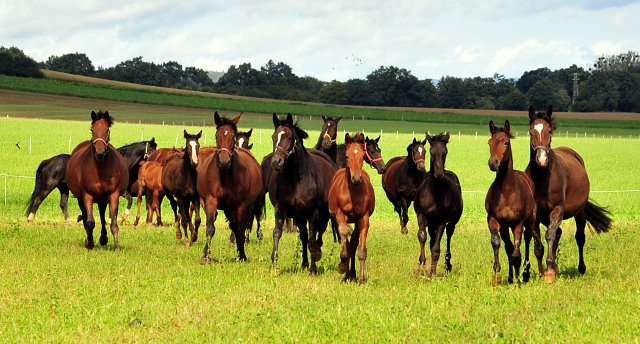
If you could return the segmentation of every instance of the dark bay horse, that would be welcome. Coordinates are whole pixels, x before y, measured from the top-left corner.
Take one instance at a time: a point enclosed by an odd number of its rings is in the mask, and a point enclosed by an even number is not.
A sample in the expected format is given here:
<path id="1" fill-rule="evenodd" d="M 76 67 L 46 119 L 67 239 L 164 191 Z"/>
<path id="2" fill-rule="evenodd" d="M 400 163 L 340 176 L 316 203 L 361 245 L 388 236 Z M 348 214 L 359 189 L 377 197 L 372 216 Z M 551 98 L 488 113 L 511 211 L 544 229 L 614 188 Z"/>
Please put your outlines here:
<path id="1" fill-rule="evenodd" d="M 585 241 L 585 234 L 584 230 L 587 222 L 594 228 L 597 233 L 608 232 L 611 226 L 611 220 L 609 212 L 589 201 L 590 184 L 583 160 L 575 151 L 567 147 L 551 148 L 552 134 L 556 126 L 550 105 L 546 112 L 536 112 L 532 105 L 529 109 L 531 147 L 530 152 L 530 162 L 525 172 L 531 176 L 535 186 L 535 198 L 537 205 L 537 213 L 535 227 L 538 232 L 540 222 L 547 227 L 546 237 L 547 243 L 547 268 L 544 274 L 544 278 L 547 283 L 553 283 L 559 270 L 556 261 L 558 242 L 562 233 L 560 226 L 562 220 L 574 217 L 576 222 L 576 232 L 575 237 L 579 251 L 579 262 L 578 269 L 580 273 L 585 273 L 586 267 L 584 262 L 583 249 Z"/>
<path id="2" fill-rule="evenodd" d="M 65 178 L 67 164 L 71 156 L 70 154 L 60 154 L 49 159 L 42 161 L 37 170 L 36 174 L 34 190 L 30 198 L 26 213 L 28 223 L 32 224 L 36 213 L 40 205 L 44 200 L 55 188 L 59 189 L 61 195 L 60 206 L 64 215 L 67 225 L 72 225 L 73 223 L 68 214 L 67 206 L 69 191 Z M 155 151 L 157 146 L 153 137 L 152 140 L 139 142 L 131 144 L 118 148 L 118 152 L 122 155 L 129 170 L 130 177 L 135 172 L 134 179 L 137 179 L 138 162 L 146 160 L 146 156 Z M 130 193 L 126 192 L 122 195 L 128 200 L 130 199 Z M 130 178 L 128 189 L 132 187 L 132 182 Z M 131 203 L 129 203 L 126 212 L 130 211 Z M 133 186 L 134 194 L 136 189 Z"/>
<path id="3" fill-rule="evenodd" d="M 318 140 L 313 149 L 322 151 L 328 155 L 333 161 L 337 163 L 338 158 L 337 153 L 337 146 L 336 141 L 337 137 L 338 125 L 339 121 L 342 119 L 342 115 L 336 118 L 332 117 L 328 117 L 321 115 L 324 122 L 322 127 L 320 136 Z"/>
<path id="4" fill-rule="evenodd" d="M 543 274 L 542 259 L 543 250 L 539 232 L 534 234 L 534 228 L 536 212 L 536 205 L 534 197 L 534 186 L 531 178 L 528 174 L 513 169 L 512 149 L 510 140 L 514 138 L 510 131 L 510 124 L 507 119 L 503 127 L 497 127 L 490 120 L 489 128 L 492 136 L 489 140 L 490 152 L 489 166 L 492 171 L 496 172 L 496 176 L 488 191 L 485 201 L 485 208 L 488 214 L 487 219 L 489 229 L 491 233 L 491 241 L 494 252 L 494 274 L 493 281 L 494 285 L 500 285 L 501 281 L 499 257 L 500 237 L 504 241 L 506 254 L 509 258 L 509 283 L 513 283 L 513 273 L 514 267 L 516 280 L 519 285 L 521 259 L 520 246 L 522 235 L 524 231 L 526 249 L 525 270 L 523 274 L 523 279 L 526 283 L 529 278 L 529 246 L 531 238 L 535 236 L 535 252 L 538 259 L 539 272 Z M 512 230 L 514 240 L 512 244 L 508 228 Z"/>
<path id="5" fill-rule="evenodd" d="M 107 244 L 108 240 L 106 229 L 105 211 L 108 204 L 110 212 L 109 217 L 111 221 L 110 227 L 114 238 L 115 250 L 119 252 L 118 233 L 119 229 L 117 221 L 119 197 L 125 192 L 128 184 L 128 173 L 125 161 L 121 154 L 109 143 L 110 137 L 110 128 L 113 123 L 113 119 L 107 111 L 97 113 L 92 111 L 91 115 L 92 121 L 92 139 L 81 143 L 75 148 L 67 165 L 65 179 L 70 191 L 77 197 L 82 216 L 83 224 L 87 234 L 85 242 L 85 247 L 90 250 L 94 247 L 93 231 L 95 224 L 93 213 L 93 204 L 97 202 L 101 220 L 102 228 L 99 242 L 103 246 Z"/>
<path id="6" fill-rule="evenodd" d="M 198 192 L 204 201 L 204 208 L 207 219 L 206 243 L 200 264 L 210 264 L 209 251 L 211 241 L 215 233 L 215 222 L 218 209 L 223 210 L 229 222 L 229 226 L 240 243 L 245 243 L 245 231 L 253 216 L 255 206 L 263 190 L 260 165 L 249 151 L 235 146 L 237 130 L 236 124 L 240 120 L 241 114 L 232 120 L 225 117 L 220 117 L 216 111 L 214 118 L 216 129 L 216 152 L 204 161 L 198 177 Z M 236 245 L 240 261 L 247 260 L 243 244 Z"/>
<path id="7" fill-rule="evenodd" d="M 272 136 L 274 150 L 270 159 L 273 171 L 268 182 L 269 197 L 275 209 L 276 222 L 273 234 L 274 242 L 272 256 L 272 269 L 275 269 L 278 256 L 279 241 L 282 235 L 283 223 L 287 217 L 294 219 L 299 227 L 303 250 L 303 257 L 302 268 L 310 268 L 310 272 L 313 277 L 317 274 L 316 262 L 321 259 L 322 236 L 330 219 L 328 207 L 328 195 L 331 184 L 332 177 L 337 167 L 326 154 L 316 150 L 306 150 L 302 141 L 308 137 L 306 132 L 293 122 L 292 114 L 288 114 L 285 120 L 281 120 L 274 112 L 273 119 L 275 130 Z M 311 254 L 311 265 L 309 265 L 307 248 Z"/>
<path id="8" fill-rule="evenodd" d="M 200 223 L 199 214 L 199 209 L 200 199 L 197 190 L 197 167 L 199 162 L 198 155 L 200 145 L 198 141 L 202 135 L 202 131 L 195 135 L 188 134 L 184 129 L 184 137 L 186 140 L 184 155 L 177 154 L 168 156 L 163 163 L 162 176 L 161 180 L 165 195 L 171 195 L 175 196 L 180 216 L 180 221 L 183 227 L 185 244 L 188 248 L 192 242 L 196 242 L 198 237 L 198 228 Z M 190 208 L 192 202 L 196 206 L 196 218 L 193 224 L 191 221 Z M 180 230 L 180 223 L 176 223 L 176 239 L 182 239 L 182 234 Z M 187 227 L 191 230 L 191 242 L 189 239 Z"/>
<path id="9" fill-rule="evenodd" d="M 426 138 L 430 145 L 430 168 L 424 180 L 420 185 L 416 193 L 414 201 L 414 209 L 417 215 L 419 229 L 418 236 L 421 248 L 418 269 L 426 269 L 425 244 L 427 237 L 426 227 L 428 230 L 430 239 L 431 259 L 430 270 L 425 271 L 428 278 L 436 273 L 436 269 L 440 254 L 440 243 L 446 226 L 447 238 L 447 252 L 445 258 L 445 271 L 450 273 L 452 266 L 450 262 L 451 257 L 450 244 L 455 227 L 461 216 L 463 209 L 463 203 L 460 183 L 455 173 L 445 169 L 445 163 L 448 150 L 446 146 L 450 137 L 449 132 L 431 136 L 427 133 Z"/>
<path id="10" fill-rule="evenodd" d="M 367 248 L 366 243 L 369 227 L 369 219 L 375 208 L 375 193 L 367 172 L 363 170 L 363 162 L 365 138 L 362 133 L 355 135 L 353 140 L 347 132 L 345 138 L 347 161 L 347 167 L 340 169 L 334 174 L 329 195 L 329 211 L 338 224 L 338 228 L 341 238 L 342 249 L 340 254 L 341 262 L 338 267 L 338 273 L 345 273 L 345 281 L 356 281 L 355 258 L 356 250 L 358 250 L 358 257 L 360 264 L 360 274 L 359 279 L 360 283 L 365 283 L 365 263 L 367 256 Z M 355 227 L 351 234 L 351 238 L 348 242 L 349 230 L 348 223 L 354 223 Z M 349 268 L 349 260 L 351 263 Z"/>
<path id="11" fill-rule="evenodd" d="M 251 129 L 247 132 L 240 132 L 240 131 L 236 133 L 236 146 L 242 148 L 249 150 L 253 149 L 253 143 L 249 144 L 253 129 Z"/>
<path id="12" fill-rule="evenodd" d="M 129 173 L 129 183 L 126 191 L 123 196 L 127 199 L 127 206 L 124 213 L 119 219 L 122 224 L 129 215 L 133 200 L 133 197 L 137 197 L 139 188 L 138 181 L 138 174 L 141 161 L 146 161 L 153 152 L 155 152 L 157 145 L 154 137 L 149 141 L 144 141 L 140 143 L 134 143 L 118 148 L 118 152 L 124 157 Z"/>
<path id="13" fill-rule="evenodd" d="M 394 157 L 387 162 L 386 169 L 382 177 L 382 186 L 388 198 L 393 205 L 395 210 L 400 217 L 401 234 L 408 234 L 407 223 L 409 219 L 407 214 L 408 208 L 415 197 L 418 188 L 426 177 L 425 162 L 426 151 L 424 146 L 427 140 L 417 141 L 414 137 L 413 141 L 407 148 L 408 155 L 404 157 Z"/>

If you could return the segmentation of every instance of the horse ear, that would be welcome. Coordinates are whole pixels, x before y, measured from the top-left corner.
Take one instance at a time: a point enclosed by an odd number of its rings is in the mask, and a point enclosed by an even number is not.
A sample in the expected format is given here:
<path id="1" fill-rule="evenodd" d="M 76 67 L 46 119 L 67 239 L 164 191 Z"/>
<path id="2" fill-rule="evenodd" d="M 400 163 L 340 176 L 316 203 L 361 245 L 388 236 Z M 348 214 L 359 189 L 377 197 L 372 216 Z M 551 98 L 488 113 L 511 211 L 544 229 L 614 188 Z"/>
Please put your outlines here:
<path id="1" fill-rule="evenodd" d="M 552 105 L 549 105 L 549 106 L 545 114 L 547 118 L 551 118 L 552 116 Z"/>
<path id="2" fill-rule="evenodd" d="M 240 118 L 241 117 L 243 113 L 242 113 L 236 117 L 231 121 L 235 124 L 237 124 L 239 122 Z"/>
<path id="3" fill-rule="evenodd" d="M 189 136 L 189 135 L 185 129 L 184 131 L 184 137 L 186 140 Z"/>
<path id="4" fill-rule="evenodd" d="M 110 116 L 108 111 L 105 111 L 103 115 L 103 117 L 106 121 L 107 119 L 107 122 L 111 122 L 110 118 L 109 118 Z"/>
<path id="5" fill-rule="evenodd" d="M 151 137 L 153 138 L 150 140 L 150 143 L 155 143 L 155 137 Z"/>
<path id="6" fill-rule="evenodd" d="M 510 122 L 507 120 L 505 120 L 504 128 L 506 132 L 510 134 L 511 133 L 510 126 Z"/>
<path id="7" fill-rule="evenodd" d="M 200 139 L 202 135 L 202 129 L 196 136 L 197 139 Z"/>
<path id="8" fill-rule="evenodd" d="M 250 137 L 251 137 L 252 132 L 253 128 L 251 129 L 247 132 L 247 136 Z"/>
<path id="9" fill-rule="evenodd" d="M 448 143 L 448 142 L 450 138 L 450 132 L 446 132 L 446 134 L 444 136 L 445 139 L 447 143 Z"/>
<path id="10" fill-rule="evenodd" d="M 343 116 L 342 115 L 338 117 L 335 121 L 337 123 L 341 120 Z"/>
<path id="11" fill-rule="evenodd" d="M 327 120 L 327 118 L 323 115 L 325 114 L 321 114 L 321 116 L 324 122 L 328 121 Z"/>
<path id="12" fill-rule="evenodd" d="M 288 113 L 287 116 L 286 120 L 288 125 L 293 125 L 293 117 L 291 113 Z"/>
<path id="13" fill-rule="evenodd" d="M 381 137 L 380 135 L 374 140 L 377 144 L 378 143 Z"/>
<path id="14" fill-rule="evenodd" d="M 248 150 L 251 150 L 253 147 L 253 143 L 248 146 Z"/>
<path id="15" fill-rule="evenodd" d="M 349 133 L 346 133 L 345 136 L 345 144 L 348 144 L 352 142 L 352 139 Z"/>
<path id="16" fill-rule="evenodd" d="M 365 137 L 363 133 L 360 133 L 357 139 L 358 142 L 363 143 L 364 143 L 365 139 Z"/>
<path id="17" fill-rule="evenodd" d="M 273 121 L 274 127 L 277 127 L 280 120 L 279 119 L 275 112 L 273 114 Z"/>
<path id="18" fill-rule="evenodd" d="M 489 124 L 490 134 L 491 132 L 492 136 L 495 131 L 495 125 L 493 121 L 491 120 Z"/>
<path id="19" fill-rule="evenodd" d="M 96 121 L 97 117 L 97 113 L 94 111 L 91 112 L 91 117 L 92 121 Z"/>
<path id="20" fill-rule="evenodd" d="M 536 113 L 534 107 L 531 105 L 529 108 L 529 117 L 530 121 L 533 121 L 535 118 Z"/>
<path id="21" fill-rule="evenodd" d="M 431 134 L 430 136 L 428 132 L 426 132 L 425 135 L 426 135 L 426 139 L 427 141 L 431 141 Z"/>
<path id="22" fill-rule="evenodd" d="M 219 115 L 217 111 L 216 111 L 214 115 L 214 122 L 216 125 L 216 126 L 220 124 L 221 121 L 221 117 Z"/>

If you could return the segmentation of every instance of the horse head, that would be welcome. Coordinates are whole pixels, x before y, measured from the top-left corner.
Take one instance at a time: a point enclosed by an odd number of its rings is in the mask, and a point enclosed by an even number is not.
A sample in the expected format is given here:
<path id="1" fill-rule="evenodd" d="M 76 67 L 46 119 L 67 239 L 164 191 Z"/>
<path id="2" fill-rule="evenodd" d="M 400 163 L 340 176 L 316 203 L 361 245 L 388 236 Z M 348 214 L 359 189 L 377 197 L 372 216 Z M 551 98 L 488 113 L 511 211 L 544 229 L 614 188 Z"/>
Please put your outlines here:
<path id="1" fill-rule="evenodd" d="M 153 136 L 151 140 L 146 142 L 145 147 L 145 152 L 143 158 L 143 160 L 147 160 L 151 154 L 157 150 L 157 144 L 154 137 Z"/>
<path id="2" fill-rule="evenodd" d="M 331 148 L 331 146 L 336 144 L 337 133 L 338 123 L 342 118 L 342 116 L 337 118 L 331 117 L 326 117 L 322 114 L 322 118 L 324 122 L 322 129 L 322 141 L 321 145 L 323 149 L 327 149 Z"/>
<path id="3" fill-rule="evenodd" d="M 510 124 L 507 119 L 503 127 L 496 127 L 491 120 L 489 126 L 491 135 L 492 135 L 488 142 L 490 147 L 490 158 L 488 163 L 491 171 L 498 171 L 499 167 L 511 160 L 511 154 L 510 139 L 514 138 L 510 131 Z"/>
<path id="4" fill-rule="evenodd" d="M 236 142 L 237 124 L 242 114 L 239 115 L 232 120 L 225 117 L 220 117 L 217 112 L 215 112 L 214 119 L 216 126 L 216 145 L 217 149 L 216 153 L 218 156 L 218 164 L 221 169 L 225 170 L 230 168 L 232 159 L 235 151 Z"/>
<path id="5" fill-rule="evenodd" d="M 353 138 L 347 133 L 345 134 L 346 156 L 347 168 L 349 172 L 351 183 L 357 186 L 362 182 L 362 175 L 363 159 L 365 155 L 365 136 L 361 133 L 355 134 Z"/>
<path id="6" fill-rule="evenodd" d="M 548 159 L 553 131 L 556 129 L 556 124 L 552 112 L 552 107 L 551 104 L 545 112 L 536 112 L 531 105 L 529 109 L 530 129 L 531 155 L 531 159 L 535 161 L 537 166 L 546 168 L 548 164 Z"/>
<path id="7" fill-rule="evenodd" d="M 252 129 L 247 132 L 237 132 L 236 135 L 236 146 L 242 148 L 246 149 L 251 150 L 253 146 L 253 144 L 249 144 L 249 141 L 252 134 Z"/>
<path id="8" fill-rule="evenodd" d="M 276 171 L 280 171 L 282 168 L 287 158 L 294 153 L 295 153 L 296 149 L 303 149 L 302 140 L 307 138 L 308 134 L 295 123 L 293 121 L 293 116 L 289 113 L 285 119 L 281 121 L 275 113 L 273 115 L 273 121 L 275 128 L 274 134 L 272 136 L 273 145 L 274 149 L 271 162 L 272 168 Z"/>
<path id="9" fill-rule="evenodd" d="M 202 129 L 198 134 L 194 135 L 188 134 L 186 130 L 184 130 L 184 137 L 186 140 L 186 145 L 184 151 L 190 161 L 192 168 L 196 168 L 198 164 L 198 154 L 200 145 L 198 141 L 201 137 L 202 133 Z"/>
<path id="10" fill-rule="evenodd" d="M 445 132 L 434 136 L 430 136 L 427 132 L 426 135 L 426 139 L 430 145 L 430 153 L 431 157 L 430 162 L 430 170 L 434 175 L 436 179 L 442 179 L 444 176 L 444 167 L 448 150 L 446 146 L 450 137 L 449 132 Z"/>
<path id="11" fill-rule="evenodd" d="M 414 138 L 412 143 L 407 147 L 408 154 L 409 154 L 408 158 L 413 159 L 411 160 L 415 165 L 417 170 L 422 172 L 426 171 L 425 166 L 425 159 L 426 151 L 424 147 L 427 140 L 426 139 L 422 141 L 418 141 Z"/>
<path id="12" fill-rule="evenodd" d="M 380 135 L 375 139 L 371 139 L 367 136 L 365 139 L 364 148 L 365 155 L 364 160 L 369 163 L 371 167 L 375 167 L 379 174 L 383 174 L 386 169 L 386 165 L 383 160 L 381 156 L 381 150 L 379 147 L 378 143 L 380 139 Z"/>
<path id="13" fill-rule="evenodd" d="M 105 157 L 109 150 L 110 131 L 110 127 L 113 123 L 114 119 L 109 115 L 108 111 L 103 112 L 101 111 L 98 112 L 92 111 L 91 115 L 92 121 L 92 125 L 91 129 L 92 135 L 92 144 L 95 156 L 98 161 L 102 161 Z"/>

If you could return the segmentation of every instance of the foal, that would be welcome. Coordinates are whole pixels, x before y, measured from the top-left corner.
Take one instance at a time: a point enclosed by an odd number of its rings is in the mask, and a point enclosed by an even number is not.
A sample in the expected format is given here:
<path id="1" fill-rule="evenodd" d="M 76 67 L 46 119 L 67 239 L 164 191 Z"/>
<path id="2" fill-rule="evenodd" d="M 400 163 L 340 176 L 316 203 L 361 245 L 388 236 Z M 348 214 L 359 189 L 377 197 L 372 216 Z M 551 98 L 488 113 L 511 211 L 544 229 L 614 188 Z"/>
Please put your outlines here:
<path id="1" fill-rule="evenodd" d="M 536 205 L 534 197 L 534 186 L 531 177 L 523 172 L 514 170 L 510 140 L 514 138 L 510 131 L 510 122 L 506 120 L 503 128 L 496 127 L 490 120 L 489 128 L 492 136 L 489 141 L 490 151 L 489 168 L 496 173 L 496 177 L 488 191 L 485 202 L 485 208 L 488 214 L 487 218 L 494 254 L 494 268 L 493 285 L 500 285 L 501 281 L 499 257 L 500 236 L 505 244 L 505 249 L 509 259 L 509 283 L 513 283 L 513 271 L 515 267 L 515 275 L 518 285 L 521 285 L 519 280 L 521 261 L 520 244 L 524 226 L 526 250 L 525 270 L 522 277 L 526 283 L 529 278 L 529 244 L 533 233 L 536 213 Z M 535 252 L 538 259 L 539 272 L 543 273 L 542 260 L 542 248 L 539 233 L 536 233 Z M 509 228 L 513 230 L 515 249 L 510 237 Z"/>
<path id="2" fill-rule="evenodd" d="M 365 138 L 362 133 L 356 135 L 353 140 L 347 132 L 345 136 L 347 166 L 334 174 L 329 195 L 329 211 L 338 224 L 338 229 L 341 239 L 342 248 L 340 256 L 341 262 L 338 267 L 338 273 L 345 273 L 345 281 L 356 280 L 355 263 L 355 253 L 357 248 L 360 265 L 360 283 L 365 283 L 365 261 L 367 257 L 366 241 L 369 228 L 369 218 L 375 208 L 375 197 L 374 190 L 368 175 L 363 169 L 363 162 Z M 348 223 L 354 223 L 355 227 L 351 236 L 351 241 L 347 241 L 349 230 Z M 348 261 L 351 260 L 351 265 L 349 270 Z"/>

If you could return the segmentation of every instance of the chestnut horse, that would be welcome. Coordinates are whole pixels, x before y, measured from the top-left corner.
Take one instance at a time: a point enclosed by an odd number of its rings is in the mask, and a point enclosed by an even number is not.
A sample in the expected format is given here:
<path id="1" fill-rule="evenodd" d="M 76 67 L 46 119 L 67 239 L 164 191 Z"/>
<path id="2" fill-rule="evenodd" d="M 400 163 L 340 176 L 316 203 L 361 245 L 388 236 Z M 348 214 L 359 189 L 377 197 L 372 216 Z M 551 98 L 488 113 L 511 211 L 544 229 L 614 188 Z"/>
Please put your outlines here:
<path id="1" fill-rule="evenodd" d="M 142 161 L 139 169 L 138 180 L 139 191 L 137 193 L 137 208 L 138 208 L 134 225 L 137 226 L 140 218 L 140 211 L 142 196 L 145 197 L 147 212 L 147 225 L 151 226 L 154 212 L 156 215 L 157 226 L 163 226 L 161 218 L 161 202 L 165 195 L 161 180 L 162 176 L 162 165 L 156 161 Z"/>
<path id="2" fill-rule="evenodd" d="M 509 259 L 509 283 L 513 283 L 513 271 L 515 267 L 515 275 L 518 285 L 520 285 L 520 275 L 521 257 L 520 246 L 522 235 L 524 230 L 526 250 L 523 277 L 524 282 L 529 281 L 529 245 L 533 235 L 535 239 L 535 252 L 538 259 L 538 267 L 541 274 L 543 272 L 542 261 L 543 250 L 539 232 L 533 234 L 536 212 L 536 205 L 534 197 L 534 187 L 532 179 L 528 174 L 513 169 L 512 150 L 510 140 L 514 138 L 510 131 L 510 124 L 507 119 L 503 127 L 496 127 L 491 120 L 489 126 L 491 137 L 488 142 L 490 147 L 490 153 L 489 166 L 492 171 L 496 172 L 496 176 L 487 193 L 485 203 L 488 225 L 491 235 L 491 242 L 494 252 L 494 273 L 493 282 L 495 286 L 501 284 L 499 256 L 500 236 L 505 244 L 505 250 Z M 510 227 L 512 231 L 514 243 L 512 243 L 509 232 Z"/>
<path id="3" fill-rule="evenodd" d="M 553 283 L 559 270 L 556 261 L 558 242 L 562 233 L 560 226 L 562 220 L 574 217 L 576 222 L 576 232 L 575 237 L 579 251 L 579 262 L 578 269 L 580 273 L 584 274 L 586 270 L 583 253 L 585 238 L 584 230 L 587 222 L 594 228 L 597 233 L 608 232 L 611 226 L 611 220 L 609 212 L 589 201 L 590 184 L 583 160 L 575 151 L 567 147 L 551 148 L 552 134 L 556 126 L 550 105 L 546 112 L 536 112 L 532 105 L 529 109 L 531 147 L 530 152 L 530 162 L 525 172 L 531 176 L 535 186 L 535 198 L 537 205 L 537 213 L 535 227 L 538 232 L 540 222 L 547 227 L 546 237 L 547 243 L 547 268 L 544 274 L 544 278 L 547 283 Z"/>
<path id="4" fill-rule="evenodd" d="M 232 120 L 225 117 L 220 117 L 216 111 L 214 118 L 216 129 L 216 151 L 203 162 L 197 183 L 198 192 L 204 201 L 204 208 L 206 216 L 206 242 L 200 264 L 210 264 L 209 247 L 215 232 L 215 222 L 218 208 L 223 210 L 229 222 L 229 226 L 240 243 L 245 243 L 245 231 L 250 222 L 253 215 L 255 205 L 262 193 L 262 181 L 260 165 L 249 151 L 235 146 L 237 129 L 236 123 L 240 120 L 241 114 Z M 246 257 L 243 244 L 236 245 L 240 261 L 246 261 Z"/>
<path id="5" fill-rule="evenodd" d="M 328 196 L 332 178 L 337 166 L 326 154 L 316 150 L 308 150 L 304 147 L 303 140 L 309 135 L 294 122 L 291 113 L 282 121 L 274 112 L 273 119 L 275 130 L 272 136 L 274 150 L 269 160 L 273 170 L 269 177 L 268 186 L 269 197 L 274 207 L 276 222 L 273 234 L 274 241 L 272 256 L 272 269 L 275 269 L 278 257 L 279 242 L 282 235 L 283 223 L 287 217 L 294 219 L 299 228 L 303 251 L 302 256 L 302 268 L 309 268 L 312 276 L 317 274 L 316 262 L 321 259 L 322 236 L 331 217 L 328 208 Z M 309 265 L 307 248 L 311 254 L 311 265 Z"/>
<path id="6" fill-rule="evenodd" d="M 97 113 L 92 111 L 91 115 L 92 121 L 92 139 L 79 144 L 73 151 L 66 168 L 65 180 L 71 192 L 77 197 L 82 216 L 83 224 L 87 234 L 85 242 L 85 247 L 90 250 L 94 247 L 93 231 L 95 227 L 95 222 L 93 214 L 93 203 L 98 204 L 102 228 L 99 242 L 103 246 L 107 244 L 108 240 L 106 229 L 105 212 L 107 205 L 109 205 L 110 228 L 114 238 L 115 250 L 119 251 L 118 233 L 119 229 L 117 221 L 119 198 L 126 190 L 128 183 L 128 173 L 125 161 L 121 154 L 109 143 L 110 137 L 110 128 L 113 123 L 113 119 L 107 111 Z"/>
<path id="7" fill-rule="evenodd" d="M 395 210 L 400 217 L 401 233 L 406 235 L 408 232 L 407 228 L 408 216 L 407 211 L 415 197 L 418 188 L 426 177 L 425 162 L 426 151 L 424 146 L 427 140 L 417 141 L 414 137 L 413 141 L 407 148 L 408 155 L 404 157 L 394 157 L 387 162 L 386 169 L 382 177 L 382 186 L 388 198 L 393 205 Z"/>
<path id="8" fill-rule="evenodd" d="M 338 170 L 333 177 L 329 194 L 329 211 L 338 224 L 338 228 L 341 238 L 342 249 L 340 254 L 341 262 L 338 267 L 338 273 L 345 273 L 345 281 L 356 281 L 355 260 L 355 253 L 358 248 L 358 258 L 360 262 L 360 283 L 365 283 L 365 263 L 367 256 L 366 240 L 369 228 L 369 217 L 373 214 L 375 207 L 375 193 L 367 172 L 363 170 L 363 162 L 365 138 L 362 133 L 355 135 L 353 140 L 347 132 L 345 138 L 347 167 Z M 354 223 L 355 227 L 351 235 L 350 241 L 346 240 L 349 233 L 348 223 Z M 349 269 L 349 259 L 351 264 Z"/>
<path id="9" fill-rule="evenodd" d="M 435 273 L 440 254 L 440 243 L 446 226 L 447 238 L 447 252 L 445 258 L 445 271 L 450 273 L 452 266 L 450 262 L 451 256 L 450 245 L 452 236 L 463 211 L 463 204 L 460 183 L 456 174 L 451 171 L 445 170 L 445 163 L 448 150 L 446 146 L 450 136 L 448 131 L 446 134 L 441 133 L 432 137 L 427 132 L 426 139 L 430 145 L 430 168 L 416 193 L 414 201 L 414 209 L 416 213 L 419 227 L 418 236 L 421 248 L 418 269 L 426 269 L 425 245 L 427 234 L 425 230 L 428 226 L 431 252 L 431 263 L 430 270 L 425 271 L 429 278 Z"/>
<path id="10" fill-rule="evenodd" d="M 188 134 L 184 129 L 184 138 L 186 139 L 185 152 L 181 155 L 171 155 L 166 158 L 163 164 L 162 175 L 161 180 L 165 195 L 171 195 L 175 196 L 180 216 L 180 221 L 183 227 L 185 244 L 188 248 L 192 242 L 196 242 L 198 237 L 198 229 L 200 222 L 198 217 L 200 200 L 196 187 L 197 179 L 198 154 L 200 146 L 198 141 L 202 135 L 202 131 L 195 135 Z M 191 222 L 190 207 L 193 202 L 196 207 L 196 214 L 195 225 Z M 182 239 L 182 234 L 180 230 L 180 224 L 176 222 L 176 239 Z M 191 242 L 186 228 L 189 227 L 191 234 Z"/>

